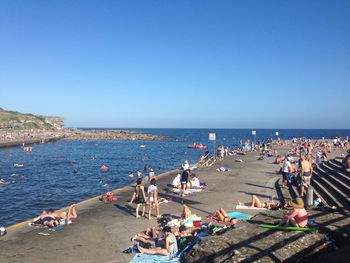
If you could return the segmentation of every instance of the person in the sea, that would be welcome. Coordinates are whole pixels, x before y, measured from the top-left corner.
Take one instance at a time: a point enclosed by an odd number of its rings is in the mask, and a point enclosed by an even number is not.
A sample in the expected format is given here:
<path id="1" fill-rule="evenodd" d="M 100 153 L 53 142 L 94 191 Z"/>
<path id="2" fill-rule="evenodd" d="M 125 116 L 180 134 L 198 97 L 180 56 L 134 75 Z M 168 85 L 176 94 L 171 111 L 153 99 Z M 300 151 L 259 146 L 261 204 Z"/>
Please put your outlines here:
<path id="1" fill-rule="evenodd" d="M 142 218 L 145 214 L 146 198 L 144 187 L 142 184 L 142 178 L 138 178 L 135 187 L 134 192 L 131 199 L 129 203 L 132 204 L 135 200 L 136 206 L 136 218 L 139 218 L 139 209 L 142 204 Z"/>
<path id="2" fill-rule="evenodd" d="M 228 222 L 232 224 L 234 224 L 238 223 L 238 220 L 236 218 L 232 218 L 228 216 L 227 212 L 222 208 L 219 208 L 221 209 L 215 211 L 212 215 L 212 216 L 216 218 L 220 221 L 224 222 Z"/>
<path id="3" fill-rule="evenodd" d="M 296 199 L 287 204 L 286 208 L 290 209 L 291 208 L 293 209 L 291 213 L 285 213 L 279 225 L 282 226 L 305 227 L 307 226 L 308 219 L 308 215 L 307 212 L 304 207 L 304 203 L 302 198 L 301 197 L 297 197 Z"/>
<path id="4" fill-rule="evenodd" d="M 148 208 L 148 218 L 151 219 L 151 217 L 152 207 L 154 206 L 156 210 L 156 215 L 158 219 L 160 217 L 160 213 L 158 199 L 158 189 L 156 185 L 156 179 L 154 178 L 152 179 L 151 180 L 151 184 L 148 188 L 147 192 L 148 196 L 148 202 L 147 200 Z"/>
<path id="5" fill-rule="evenodd" d="M 68 213 L 66 212 L 59 212 L 55 211 L 51 208 L 46 211 L 43 211 L 41 215 L 37 217 L 32 220 L 32 223 L 38 223 L 38 222 L 45 226 L 51 227 L 55 227 L 59 225 L 61 219 L 64 219 L 66 224 L 70 224 L 73 222 L 70 220 L 77 218 L 76 206 L 77 205 L 73 204 L 69 207 Z"/>
<path id="6" fill-rule="evenodd" d="M 178 252 L 178 250 L 177 241 L 175 236 L 172 232 L 171 228 L 167 226 L 163 227 L 163 232 L 165 236 L 165 242 L 164 247 L 148 248 L 150 249 L 143 248 L 138 244 L 137 243 L 137 247 L 140 253 L 150 254 L 165 255 L 163 256 L 175 257 Z"/>
<path id="7" fill-rule="evenodd" d="M 273 209 L 277 209 L 281 206 L 280 205 L 278 202 L 274 202 L 272 198 L 271 200 L 266 202 L 262 202 L 256 195 L 252 195 L 251 202 L 248 203 L 244 203 L 244 204 L 239 201 L 238 202 L 239 205 L 243 205 L 248 206 L 260 208 Z"/>
<path id="8" fill-rule="evenodd" d="M 143 176 L 142 172 L 139 170 L 137 170 L 137 178 L 142 178 Z"/>

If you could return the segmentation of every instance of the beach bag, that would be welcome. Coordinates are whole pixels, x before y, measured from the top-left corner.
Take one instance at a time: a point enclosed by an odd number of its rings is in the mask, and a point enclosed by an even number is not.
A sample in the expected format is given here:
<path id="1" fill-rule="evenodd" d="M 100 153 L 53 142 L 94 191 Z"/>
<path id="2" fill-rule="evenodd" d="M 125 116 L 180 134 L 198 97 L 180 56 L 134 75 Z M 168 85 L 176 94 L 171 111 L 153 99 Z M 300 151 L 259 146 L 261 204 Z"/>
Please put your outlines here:
<path id="1" fill-rule="evenodd" d="M 173 219 L 171 215 L 169 214 L 163 214 L 162 216 L 158 221 L 158 223 L 162 226 L 164 226 L 168 224 L 168 222 L 172 221 Z"/>
<path id="2" fill-rule="evenodd" d="M 106 194 L 102 195 L 103 196 L 99 199 L 105 203 L 107 203 L 112 202 L 117 200 L 117 196 L 115 196 L 113 192 L 107 192 Z"/>

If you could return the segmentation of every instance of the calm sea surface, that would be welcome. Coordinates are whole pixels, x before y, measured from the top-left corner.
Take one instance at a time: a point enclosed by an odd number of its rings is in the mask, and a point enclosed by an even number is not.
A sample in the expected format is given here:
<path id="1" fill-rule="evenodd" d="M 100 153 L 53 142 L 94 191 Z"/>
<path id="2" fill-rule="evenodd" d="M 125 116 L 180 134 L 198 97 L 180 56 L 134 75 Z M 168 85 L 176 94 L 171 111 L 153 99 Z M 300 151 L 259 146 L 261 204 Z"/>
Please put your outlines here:
<path id="1" fill-rule="evenodd" d="M 252 139 L 251 130 L 245 129 L 141 129 L 136 132 L 167 136 L 167 141 L 61 141 L 53 143 L 33 145 L 33 152 L 29 153 L 22 151 L 20 147 L 0 149 L 0 175 L 7 183 L 0 186 L 0 225 L 8 226 L 24 220 L 32 218 L 39 214 L 45 209 L 52 208 L 57 209 L 129 184 L 135 180 L 128 177 L 129 171 L 143 170 L 146 164 L 154 167 L 157 174 L 179 167 L 183 161 L 187 160 L 191 163 L 196 162 L 203 151 L 188 149 L 187 145 L 194 142 L 207 144 L 212 152 L 213 145 L 208 138 L 208 132 L 216 132 L 217 144 L 236 146 L 240 139 Z M 350 130 L 261 130 L 257 130 L 257 139 L 276 138 L 275 132 L 279 131 L 280 137 L 284 139 L 295 137 L 304 137 L 315 139 L 324 137 L 329 138 L 350 135 Z M 106 172 L 100 172 L 99 167 L 104 164 L 109 166 L 110 170 Z M 12 163 L 25 163 L 23 168 L 14 168 Z M 104 186 L 98 182 L 102 180 L 110 185 Z"/>

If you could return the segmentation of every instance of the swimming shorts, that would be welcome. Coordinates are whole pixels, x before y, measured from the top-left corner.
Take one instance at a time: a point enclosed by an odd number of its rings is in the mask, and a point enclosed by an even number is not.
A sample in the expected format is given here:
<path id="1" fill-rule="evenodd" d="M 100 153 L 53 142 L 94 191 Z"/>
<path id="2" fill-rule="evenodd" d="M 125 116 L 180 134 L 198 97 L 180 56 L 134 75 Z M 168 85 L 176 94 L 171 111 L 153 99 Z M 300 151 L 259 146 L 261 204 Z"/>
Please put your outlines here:
<path id="1" fill-rule="evenodd" d="M 55 218 L 48 216 L 49 217 L 45 217 L 41 220 L 42 222 L 42 223 L 54 221 L 55 219 Z"/>

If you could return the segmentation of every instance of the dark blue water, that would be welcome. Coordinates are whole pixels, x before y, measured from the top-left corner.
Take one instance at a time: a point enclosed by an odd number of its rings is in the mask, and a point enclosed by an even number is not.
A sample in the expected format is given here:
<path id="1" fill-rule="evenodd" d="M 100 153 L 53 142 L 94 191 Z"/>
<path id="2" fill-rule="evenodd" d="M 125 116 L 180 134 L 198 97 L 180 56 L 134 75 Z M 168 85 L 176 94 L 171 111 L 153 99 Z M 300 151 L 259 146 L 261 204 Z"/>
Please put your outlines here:
<path id="1" fill-rule="evenodd" d="M 0 185 L 0 225 L 7 226 L 36 216 L 44 209 L 52 208 L 57 209 L 126 185 L 134 181 L 127 176 L 129 171 L 143 170 L 145 164 L 154 167 L 157 174 L 179 167 L 184 160 L 189 160 L 191 164 L 196 161 L 204 150 L 197 150 L 187 149 L 187 145 L 194 142 L 207 144 L 212 151 L 213 146 L 208 137 L 208 132 L 216 132 L 217 144 L 236 146 L 240 139 L 252 139 L 251 130 L 210 129 L 143 129 L 136 132 L 168 136 L 166 141 L 61 141 L 53 143 L 33 145 L 33 152 L 29 153 L 22 151 L 20 147 L 0 149 L 0 177 L 6 180 L 8 184 Z M 305 137 L 315 139 L 323 137 L 329 138 L 350 135 L 350 130 L 278 130 L 281 138 L 286 139 L 294 137 Z M 274 138 L 276 130 L 257 130 L 257 139 Z M 111 169 L 107 172 L 100 172 L 99 167 L 105 163 Z M 12 163 L 25 163 L 25 168 L 14 168 Z M 99 184 L 100 179 L 110 185 L 106 187 Z M 143 144 L 144 148 L 139 147 Z"/>

